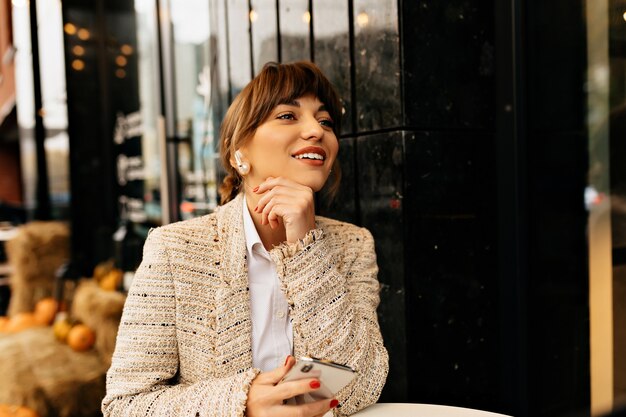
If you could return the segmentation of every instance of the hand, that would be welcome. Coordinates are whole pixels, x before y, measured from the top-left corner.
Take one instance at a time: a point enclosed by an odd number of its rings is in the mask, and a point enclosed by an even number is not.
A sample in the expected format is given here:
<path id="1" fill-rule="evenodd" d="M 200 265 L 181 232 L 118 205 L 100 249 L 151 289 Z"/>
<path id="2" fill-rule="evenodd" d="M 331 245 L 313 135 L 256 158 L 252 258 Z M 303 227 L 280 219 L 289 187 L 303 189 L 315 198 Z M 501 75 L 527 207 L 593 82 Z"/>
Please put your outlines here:
<path id="1" fill-rule="evenodd" d="M 321 416 L 337 404 L 337 400 L 320 400 L 315 402 L 299 405 L 284 405 L 283 401 L 298 395 L 314 391 L 319 388 L 319 381 L 315 378 L 310 378 L 278 384 L 296 362 L 293 357 L 288 356 L 284 366 L 268 372 L 260 373 L 251 383 L 246 404 L 246 417 L 292 417 L 308 417 Z"/>
<path id="2" fill-rule="evenodd" d="M 302 238 L 311 230 L 315 229 L 314 193 L 312 189 L 288 179 L 279 177 L 277 178 L 269 177 L 253 190 L 257 194 L 262 195 L 254 211 L 262 214 L 262 225 L 268 224 L 272 229 L 284 224 L 287 242 L 293 243 Z"/>

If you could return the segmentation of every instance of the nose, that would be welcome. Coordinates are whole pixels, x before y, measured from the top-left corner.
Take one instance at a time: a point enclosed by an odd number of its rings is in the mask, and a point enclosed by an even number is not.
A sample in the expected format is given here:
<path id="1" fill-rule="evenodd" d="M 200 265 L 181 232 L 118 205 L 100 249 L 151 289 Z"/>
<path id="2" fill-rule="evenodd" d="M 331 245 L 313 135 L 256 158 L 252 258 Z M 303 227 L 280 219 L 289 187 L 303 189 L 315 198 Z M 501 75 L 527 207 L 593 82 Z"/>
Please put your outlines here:
<path id="1" fill-rule="evenodd" d="M 310 140 L 318 141 L 322 139 L 324 132 L 323 128 L 315 117 L 307 117 L 303 119 L 302 131 L 301 134 L 303 139 Z"/>

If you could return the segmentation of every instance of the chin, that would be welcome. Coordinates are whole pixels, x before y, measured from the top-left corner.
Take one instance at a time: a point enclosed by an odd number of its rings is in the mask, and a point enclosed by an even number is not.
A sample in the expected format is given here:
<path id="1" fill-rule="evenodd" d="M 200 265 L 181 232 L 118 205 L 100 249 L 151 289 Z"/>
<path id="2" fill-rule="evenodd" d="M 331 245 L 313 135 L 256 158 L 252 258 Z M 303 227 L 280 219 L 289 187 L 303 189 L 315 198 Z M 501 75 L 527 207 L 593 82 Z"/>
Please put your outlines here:
<path id="1" fill-rule="evenodd" d="M 315 192 L 317 192 L 321 190 L 324 186 L 326 182 L 326 178 L 315 179 L 307 178 L 309 179 L 304 179 L 301 181 L 298 179 L 293 179 L 297 182 L 310 188 Z"/>

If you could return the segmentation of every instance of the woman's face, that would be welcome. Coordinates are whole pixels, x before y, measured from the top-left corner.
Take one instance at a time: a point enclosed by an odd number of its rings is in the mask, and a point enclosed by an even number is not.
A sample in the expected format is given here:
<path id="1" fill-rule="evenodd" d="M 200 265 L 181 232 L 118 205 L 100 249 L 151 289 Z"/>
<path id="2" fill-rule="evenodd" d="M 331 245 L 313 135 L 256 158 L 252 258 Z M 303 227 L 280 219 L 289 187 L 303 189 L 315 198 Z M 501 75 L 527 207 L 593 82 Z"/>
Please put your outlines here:
<path id="1" fill-rule="evenodd" d="M 318 98 L 313 96 L 305 96 L 297 99 L 292 103 L 278 105 L 257 129 L 253 137 L 240 149 L 245 160 L 249 162 L 251 169 L 245 180 L 250 186 L 256 186 L 269 177 L 284 177 L 309 187 L 314 191 L 319 191 L 326 182 L 338 152 L 338 141 L 333 129 L 333 121 Z"/>

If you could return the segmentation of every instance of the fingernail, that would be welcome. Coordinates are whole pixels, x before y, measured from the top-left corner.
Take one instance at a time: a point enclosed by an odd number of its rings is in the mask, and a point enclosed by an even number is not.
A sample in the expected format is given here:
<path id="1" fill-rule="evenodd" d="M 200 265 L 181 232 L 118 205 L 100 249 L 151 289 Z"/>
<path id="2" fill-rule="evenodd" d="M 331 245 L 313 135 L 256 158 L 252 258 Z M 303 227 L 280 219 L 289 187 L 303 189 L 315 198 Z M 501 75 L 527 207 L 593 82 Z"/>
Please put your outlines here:
<path id="1" fill-rule="evenodd" d="M 330 407 L 331 409 L 336 407 L 339 403 L 340 402 L 336 399 L 332 399 L 330 403 Z"/>
<path id="2" fill-rule="evenodd" d="M 311 384 L 309 384 L 312 389 L 316 389 L 320 388 L 320 382 L 318 380 L 314 380 L 309 383 Z"/>
<path id="3" fill-rule="evenodd" d="M 257 212 L 258 206 L 255 206 L 254 211 Z"/>
<path id="4" fill-rule="evenodd" d="M 259 188 L 259 186 L 255 187 L 255 189 L 254 187 L 253 192 L 257 192 Z"/>
<path id="5" fill-rule="evenodd" d="M 286 358 L 284 366 L 286 366 L 289 361 L 289 360 L 291 357 L 291 355 L 288 355 Z"/>

